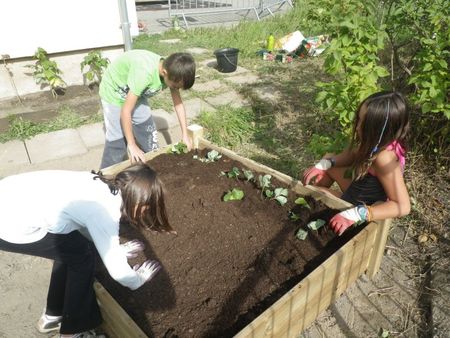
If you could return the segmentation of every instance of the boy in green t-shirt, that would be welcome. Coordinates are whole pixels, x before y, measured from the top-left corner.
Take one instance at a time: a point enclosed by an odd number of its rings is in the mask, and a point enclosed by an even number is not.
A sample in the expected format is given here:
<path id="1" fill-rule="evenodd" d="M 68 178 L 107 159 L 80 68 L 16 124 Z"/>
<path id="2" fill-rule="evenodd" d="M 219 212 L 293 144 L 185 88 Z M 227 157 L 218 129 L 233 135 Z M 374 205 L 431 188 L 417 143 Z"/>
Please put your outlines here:
<path id="1" fill-rule="evenodd" d="M 147 99 L 165 88 L 169 87 L 182 134 L 182 140 L 191 150 L 191 142 L 187 134 L 186 112 L 178 89 L 188 89 L 193 86 L 195 79 L 195 62 L 191 54 L 185 53 L 173 53 L 166 59 L 156 54 L 146 50 L 131 50 L 124 53 L 108 66 L 100 84 L 99 94 L 102 102 L 105 126 L 105 146 L 100 168 L 102 169 L 122 161 L 127 153 L 131 162 L 144 161 L 144 153 L 157 149 L 157 132 Z"/>

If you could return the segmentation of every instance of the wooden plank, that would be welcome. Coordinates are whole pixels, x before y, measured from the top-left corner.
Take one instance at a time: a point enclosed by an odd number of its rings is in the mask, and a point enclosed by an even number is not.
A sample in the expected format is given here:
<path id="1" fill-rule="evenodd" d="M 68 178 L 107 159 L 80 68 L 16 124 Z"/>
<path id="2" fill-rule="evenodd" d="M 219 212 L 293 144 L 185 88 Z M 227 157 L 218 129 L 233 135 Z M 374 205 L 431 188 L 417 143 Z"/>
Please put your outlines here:
<path id="1" fill-rule="evenodd" d="M 368 258 L 363 256 L 372 247 L 375 236 L 376 223 L 371 223 L 350 241 L 340 249 L 275 303 L 235 336 L 235 338 L 262 337 L 296 337 L 303 330 L 344 291 L 367 268 Z"/>
<path id="2" fill-rule="evenodd" d="M 244 165 L 253 170 L 270 174 L 278 179 L 278 180 L 287 185 L 298 193 L 304 195 L 311 196 L 316 199 L 321 201 L 330 208 L 341 210 L 354 206 L 353 205 L 329 193 L 325 193 L 324 191 L 317 187 L 309 185 L 305 186 L 299 181 L 285 174 L 250 159 L 243 157 L 228 149 L 220 147 L 201 137 L 199 137 L 198 145 L 200 149 L 209 148 L 217 151 L 227 156 L 232 159 L 240 162 Z"/>
<path id="3" fill-rule="evenodd" d="M 94 283 L 94 287 L 102 315 L 103 319 L 102 327 L 110 338 L 147 338 L 147 336 L 128 315 L 99 282 L 95 281 Z"/>
<path id="4" fill-rule="evenodd" d="M 384 255 L 384 252 L 391 223 L 391 219 L 381 221 L 377 222 L 378 224 L 376 237 L 373 250 L 371 254 L 369 265 L 367 270 L 367 274 L 369 278 L 373 279 L 380 268 L 382 259 Z"/>

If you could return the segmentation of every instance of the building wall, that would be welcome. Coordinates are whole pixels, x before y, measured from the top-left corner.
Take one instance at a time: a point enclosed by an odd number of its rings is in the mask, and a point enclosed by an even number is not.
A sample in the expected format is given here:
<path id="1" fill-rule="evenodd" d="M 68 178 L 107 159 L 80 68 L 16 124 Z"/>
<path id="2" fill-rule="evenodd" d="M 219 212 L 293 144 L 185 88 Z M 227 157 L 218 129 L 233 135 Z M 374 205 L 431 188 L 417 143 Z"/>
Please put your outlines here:
<path id="1" fill-rule="evenodd" d="M 87 53 L 92 50 L 102 50 L 102 55 L 112 60 L 123 51 L 123 40 L 118 0 L 78 0 L 74 1 L 62 0 L 4 0 L 0 12 L 0 100 L 17 95 L 14 85 L 20 95 L 48 89 L 36 85 L 30 69 L 25 66 L 34 62 L 32 58 L 38 47 L 44 48 L 49 54 L 49 58 L 56 62 L 63 73 L 62 78 L 68 85 L 83 84 L 83 78 L 80 69 L 80 64 Z M 127 0 L 128 15 L 132 37 L 138 34 L 136 7 L 134 0 Z"/>

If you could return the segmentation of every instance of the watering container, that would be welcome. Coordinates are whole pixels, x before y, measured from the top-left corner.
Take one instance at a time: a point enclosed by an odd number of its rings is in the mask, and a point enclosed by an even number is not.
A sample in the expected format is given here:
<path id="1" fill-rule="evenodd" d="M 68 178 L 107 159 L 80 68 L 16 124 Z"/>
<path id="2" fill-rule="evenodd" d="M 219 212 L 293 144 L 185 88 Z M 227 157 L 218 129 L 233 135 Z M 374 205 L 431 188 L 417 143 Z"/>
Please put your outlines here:
<path id="1" fill-rule="evenodd" d="M 214 53 L 217 59 L 217 68 L 219 72 L 226 73 L 234 72 L 237 68 L 238 57 L 239 49 L 235 48 L 221 48 L 223 49 L 218 49 L 214 51 Z"/>

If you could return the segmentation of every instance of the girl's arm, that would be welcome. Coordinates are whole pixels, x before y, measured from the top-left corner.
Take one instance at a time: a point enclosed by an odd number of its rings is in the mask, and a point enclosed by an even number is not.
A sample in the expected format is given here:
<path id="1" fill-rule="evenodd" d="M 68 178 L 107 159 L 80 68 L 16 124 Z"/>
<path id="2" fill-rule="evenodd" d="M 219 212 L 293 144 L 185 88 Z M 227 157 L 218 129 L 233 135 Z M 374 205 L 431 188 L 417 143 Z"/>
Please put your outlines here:
<path id="1" fill-rule="evenodd" d="M 181 96 L 178 89 L 170 88 L 172 98 L 175 111 L 177 115 L 182 134 L 182 138 L 183 142 L 187 145 L 189 151 L 192 147 L 191 141 L 188 135 L 187 128 L 186 112 L 185 109 Z"/>
<path id="2" fill-rule="evenodd" d="M 123 131 L 127 144 L 127 148 L 131 162 L 140 161 L 138 160 L 145 162 L 144 153 L 137 145 L 135 139 L 133 132 L 132 123 L 132 112 L 135 107 L 138 100 L 138 96 L 129 91 L 127 95 L 124 103 L 121 110 L 120 117 L 121 124 Z"/>
<path id="3" fill-rule="evenodd" d="M 386 202 L 372 206 L 371 208 L 372 214 L 372 218 L 375 220 L 381 220 L 389 218 L 400 217 L 409 214 L 410 210 L 410 201 L 409 196 L 403 177 L 401 166 L 395 153 L 392 151 L 383 150 L 377 157 L 372 165 L 377 177 L 382 185 L 388 198 Z"/>

